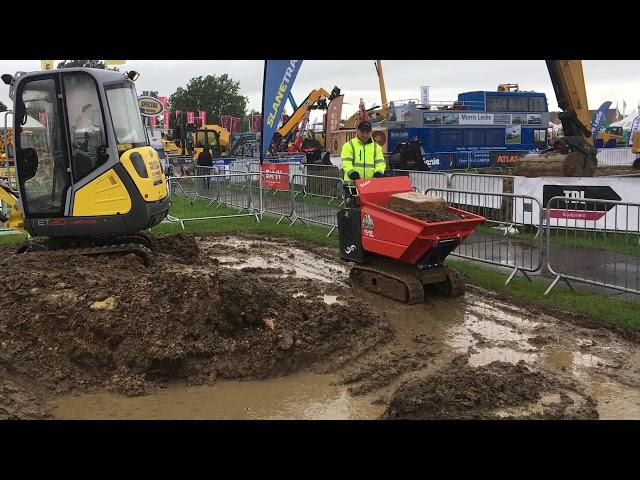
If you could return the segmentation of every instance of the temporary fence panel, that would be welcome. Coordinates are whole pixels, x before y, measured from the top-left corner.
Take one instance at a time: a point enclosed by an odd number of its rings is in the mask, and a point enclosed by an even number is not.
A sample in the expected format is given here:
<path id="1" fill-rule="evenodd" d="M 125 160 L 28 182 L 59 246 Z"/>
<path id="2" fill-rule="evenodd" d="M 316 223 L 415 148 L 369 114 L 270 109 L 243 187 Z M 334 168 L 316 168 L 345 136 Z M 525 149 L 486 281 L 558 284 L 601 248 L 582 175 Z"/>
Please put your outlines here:
<path id="1" fill-rule="evenodd" d="M 540 221 L 533 222 L 524 217 L 513 218 L 513 211 L 491 207 L 500 204 L 529 204 L 537 202 L 536 198 L 504 193 L 489 193 L 455 190 L 429 189 L 426 193 L 443 197 L 449 206 L 484 216 L 487 220 L 451 254 L 472 259 L 486 263 L 508 267 L 513 269 L 506 283 L 508 284 L 519 270 L 528 278 L 526 272 L 537 272 L 543 264 L 543 247 Z M 522 207 L 517 211 L 523 211 Z"/>
<path id="2" fill-rule="evenodd" d="M 578 199 L 569 196 L 561 197 L 550 198 L 546 208 L 547 268 L 556 278 L 544 294 L 548 294 L 560 280 L 572 280 L 634 293 L 640 293 L 640 204 L 588 198 Z"/>
<path id="3" fill-rule="evenodd" d="M 226 174 L 194 176 L 171 177 L 167 180 L 172 202 L 184 198 L 179 213 L 177 213 L 175 207 L 165 221 L 170 222 L 179 222 L 184 230 L 184 223 L 188 221 L 206 220 L 245 216 L 254 216 L 258 222 L 261 211 L 260 197 L 257 200 L 257 204 L 251 203 L 256 200 L 252 197 L 250 188 L 239 188 L 241 184 L 249 185 L 259 183 L 258 174 L 243 173 L 239 174 L 225 173 Z M 240 209 L 237 214 L 216 214 L 216 210 L 223 205 Z"/>
<path id="4" fill-rule="evenodd" d="M 449 188 L 449 177 L 446 173 L 423 171 L 418 171 L 394 169 L 390 173 L 395 176 L 408 176 L 414 189 L 421 193 L 425 193 L 430 188 L 438 188 L 445 189 Z"/>
<path id="5" fill-rule="evenodd" d="M 638 156 L 639 155 L 633 153 L 629 147 L 621 147 L 617 148 L 599 148 L 597 151 L 597 157 L 598 165 L 603 166 L 627 166 L 632 165 Z"/>
<path id="6" fill-rule="evenodd" d="M 309 222 L 328 226 L 332 227 L 327 236 L 331 234 L 337 227 L 337 214 L 339 209 L 339 205 L 343 203 L 344 190 L 342 178 L 317 176 L 311 175 L 293 175 L 292 182 L 304 182 L 308 185 L 320 185 L 328 191 L 336 192 L 336 202 L 327 202 L 326 196 L 311 193 L 304 195 L 292 195 L 292 203 L 293 215 L 291 224 L 292 226 L 298 219 L 304 223 Z"/>

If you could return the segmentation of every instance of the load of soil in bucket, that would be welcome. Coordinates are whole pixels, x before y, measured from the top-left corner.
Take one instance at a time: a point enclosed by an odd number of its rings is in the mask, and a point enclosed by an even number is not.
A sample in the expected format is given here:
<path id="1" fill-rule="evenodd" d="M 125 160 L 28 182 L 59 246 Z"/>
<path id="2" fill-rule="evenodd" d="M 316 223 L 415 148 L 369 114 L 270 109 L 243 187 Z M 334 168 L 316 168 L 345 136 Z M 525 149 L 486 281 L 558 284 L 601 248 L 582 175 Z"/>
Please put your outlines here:
<path id="1" fill-rule="evenodd" d="M 459 220 L 464 217 L 456 213 L 449 210 L 446 203 L 442 197 L 423 194 L 415 192 L 404 192 L 391 195 L 388 208 L 399 213 L 430 223 Z"/>

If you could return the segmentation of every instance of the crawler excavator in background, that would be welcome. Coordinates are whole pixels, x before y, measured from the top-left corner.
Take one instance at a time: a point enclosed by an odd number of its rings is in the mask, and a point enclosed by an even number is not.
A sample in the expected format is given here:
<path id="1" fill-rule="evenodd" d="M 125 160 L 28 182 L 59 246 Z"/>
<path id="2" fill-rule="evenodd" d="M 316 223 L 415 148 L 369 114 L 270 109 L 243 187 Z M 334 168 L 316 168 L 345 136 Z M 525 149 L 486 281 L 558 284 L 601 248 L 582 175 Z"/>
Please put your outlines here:
<path id="1" fill-rule="evenodd" d="M 591 137 L 591 128 L 582 64 L 581 60 L 548 60 L 546 62 L 559 107 L 562 111 L 559 116 L 565 136 L 555 142 L 552 147 L 539 153 L 526 155 L 514 166 L 514 175 L 529 177 L 554 176 L 578 177 L 583 176 L 589 177 L 593 175 L 597 166 L 596 150 Z"/>
<path id="2" fill-rule="evenodd" d="M 11 185 L 7 178 L 0 179 L 0 200 L 11 208 L 8 214 L 1 213 L 0 221 L 10 228 L 44 240 L 28 242 L 18 251 L 57 250 L 46 254 L 63 255 L 115 253 L 131 252 L 141 256 L 146 265 L 151 261 L 150 241 L 141 231 L 159 224 L 169 211 L 169 198 L 166 181 L 156 149 L 149 146 L 142 122 L 134 82 L 138 73 L 84 68 L 67 69 L 2 75 L 3 82 L 9 86 L 9 95 L 13 103 L 15 162 L 17 185 Z M 41 131 L 38 136 L 26 126 L 29 118 L 38 120 Z"/>

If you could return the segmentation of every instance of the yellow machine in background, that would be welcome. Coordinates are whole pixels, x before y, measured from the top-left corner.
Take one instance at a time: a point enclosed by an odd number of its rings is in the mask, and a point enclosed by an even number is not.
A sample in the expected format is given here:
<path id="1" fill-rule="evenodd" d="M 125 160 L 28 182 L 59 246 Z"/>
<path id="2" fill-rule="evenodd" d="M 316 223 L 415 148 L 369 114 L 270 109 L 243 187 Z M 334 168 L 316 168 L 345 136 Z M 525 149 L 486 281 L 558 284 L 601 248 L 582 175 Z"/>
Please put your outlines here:
<path id="1" fill-rule="evenodd" d="M 557 141 L 553 147 L 536 154 L 525 155 L 514 167 L 514 174 L 530 177 L 547 176 L 593 176 L 597 165 L 596 151 L 591 136 L 591 129 L 582 64 L 580 60 L 548 60 L 546 63 L 559 106 L 562 111 L 559 116 L 562 123 L 564 136 Z"/>
<path id="2" fill-rule="evenodd" d="M 205 146 L 210 148 L 213 152 L 214 156 L 223 156 L 230 148 L 230 132 L 226 129 L 216 124 L 211 124 L 196 128 L 188 124 L 185 128 L 181 126 L 175 128 L 174 132 L 178 131 L 173 138 L 168 138 L 162 139 L 163 148 L 166 154 L 170 156 L 194 156 L 194 161 L 203 150 Z"/>

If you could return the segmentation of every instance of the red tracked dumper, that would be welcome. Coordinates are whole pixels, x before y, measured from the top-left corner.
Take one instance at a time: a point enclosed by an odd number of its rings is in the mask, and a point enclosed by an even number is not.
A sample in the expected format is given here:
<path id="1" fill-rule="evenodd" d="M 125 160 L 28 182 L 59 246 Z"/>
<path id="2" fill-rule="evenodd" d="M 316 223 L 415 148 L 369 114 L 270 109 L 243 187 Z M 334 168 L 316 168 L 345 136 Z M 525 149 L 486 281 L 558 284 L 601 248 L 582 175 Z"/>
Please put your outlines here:
<path id="1" fill-rule="evenodd" d="M 413 191 L 409 178 L 405 176 L 356 180 L 351 197 L 347 199 L 346 206 L 338 212 L 338 221 L 341 255 L 344 259 L 356 262 L 349 274 L 353 284 L 405 303 L 413 304 L 424 302 L 424 285 L 432 285 L 441 293 L 448 296 L 458 296 L 464 294 L 464 283 L 455 272 L 444 265 L 445 258 L 484 221 L 484 217 L 448 206 L 448 210 L 462 216 L 459 220 L 435 222 L 431 223 L 396 212 L 387 208 L 392 194 Z"/>

